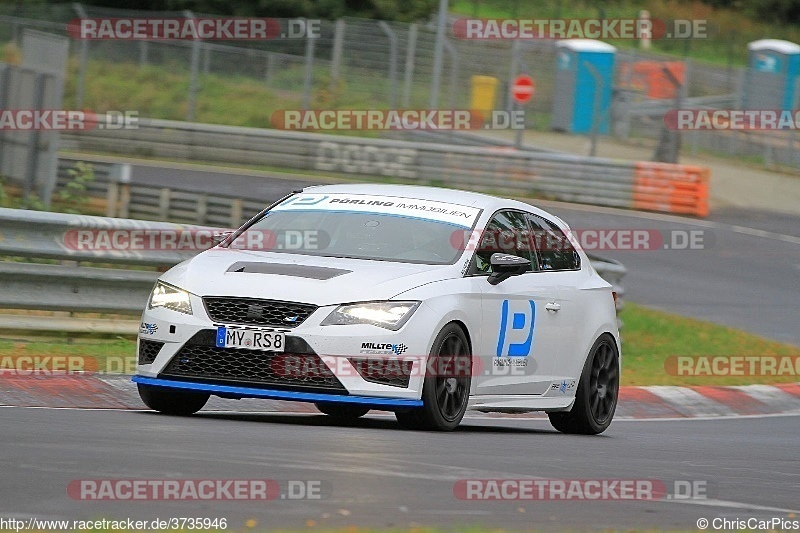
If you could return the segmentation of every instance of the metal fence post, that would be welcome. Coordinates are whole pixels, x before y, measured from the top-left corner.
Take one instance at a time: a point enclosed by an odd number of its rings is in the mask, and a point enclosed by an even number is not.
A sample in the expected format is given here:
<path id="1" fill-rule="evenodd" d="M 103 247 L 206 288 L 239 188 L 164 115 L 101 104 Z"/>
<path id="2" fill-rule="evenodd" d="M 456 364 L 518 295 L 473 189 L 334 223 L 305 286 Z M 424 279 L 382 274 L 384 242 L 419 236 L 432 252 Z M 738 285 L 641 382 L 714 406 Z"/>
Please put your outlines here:
<path id="1" fill-rule="evenodd" d="M 459 93 L 457 85 L 460 63 L 458 51 L 455 46 L 449 40 L 445 39 L 444 44 L 446 50 L 451 60 L 450 68 L 449 93 L 448 106 L 453 110 L 456 106 L 455 99 L 457 94 Z"/>
<path id="2" fill-rule="evenodd" d="M 159 220 L 165 221 L 169 220 L 170 209 L 171 193 L 171 189 L 167 188 L 163 188 L 160 190 L 159 203 Z"/>
<path id="3" fill-rule="evenodd" d="M 38 166 L 38 162 L 40 151 L 41 132 L 37 129 L 32 129 L 30 140 L 27 147 L 27 162 L 24 182 L 23 187 L 23 197 L 26 201 L 32 192 L 34 187 Z M 47 74 L 39 73 L 35 75 L 33 109 L 42 109 L 44 106 L 45 86 Z M 50 197 L 45 198 L 41 198 L 46 207 L 49 207 Z"/>
<path id="4" fill-rule="evenodd" d="M 196 100 L 198 87 L 198 76 L 200 56 L 200 50 L 201 40 L 194 38 L 192 44 L 190 71 L 190 78 L 188 99 L 187 106 L 187 116 L 186 120 L 190 122 L 194 121 L 195 117 Z M 185 10 L 183 15 L 187 18 L 194 19 L 193 13 L 189 10 Z"/>
<path id="5" fill-rule="evenodd" d="M 312 83 L 313 79 L 313 68 L 314 54 L 315 38 L 309 34 L 306 38 L 305 57 L 304 82 L 302 101 L 302 109 L 307 110 L 310 108 Z"/>
<path id="6" fill-rule="evenodd" d="M 264 80 L 267 85 L 269 85 L 274 67 L 274 53 L 268 51 L 266 58 L 265 71 Z"/>
<path id="7" fill-rule="evenodd" d="M 9 90 L 12 73 L 10 65 L 0 65 L 0 109 L 9 109 Z M 6 160 L 5 148 L 5 139 L 6 133 L 4 129 L 0 129 L 0 162 Z"/>
<path id="8" fill-rule="evenodd" d="M 78 76 L 76 90 L 76 108 L 80 110 L 83 106 L 86 72 L 88 64 L 89 42 L 87 39 L 82 39 L 80 46 L 80 52 Z M 75 2 L 72 5 L 74 11 L 78 14 L 79 18 L 88 18 L 88 15 L 80 3 Z"/>
<path id="9" fill-rule="evenodd" d="M 242 222 L 243 208 L 243 203 L 241 199 L 234 199 L 231 204 L 229 227 L 232 228 L 236 228 L 240 226 Z"/>
<path id="10" fill-rule="evenodd" d="M 520 42 L 516 39 L 511 42 L 510 53 L 511 57 L 510 59 L 508 79 L 504 93 L 504 108 L 506 112 L 511 113 L 514 108 L 514 103 L 511 97 L 511 85 L 517 76 L 519 71 Z"/>
<path id="11" fill-rule="evenodd" d="M 130 164 L 126 163 L 118 163 L 112 165 L 109 171 L 109 186 L 107 198 L 107 216 L 118 216 L 125 219 L 128 215 L 130 202 L 131 172 L 132 168 Z"/>
<path id="12" fill-rule="evenodd" d="M 743 109 L 744 103 L 744 92 L 745 82 L 747 84 L 748 70 L 742 69 L 739 73 L 737 80 L 736 98 L 735 109 Z M 739 132 L 733 130 L 729 136 L 728 149 L 729 156 L 736 154 L 738 137 Z"/>
<path id="13" fill-rule="evenodd" d="M 389 73 L 390 95 L 390 100 L 389 104 L 392 109 L 396 106 L 397 84 L 397 67 L 398 45 L 398 40 L 396 34 L 385 21 L 379 21 L 377 26 L 382 30 L 389 40 L 390 49 L 389 58 Z"/>
<path id="14" fill-rule="evenodd" d="M 203 54 L 203 74 L 208 75 L 210 71 L 211 48 L 206 44 L 208 43 L 202 42 Z"/>
<path id="15" fill-rule="evenodd" d="M 404 77 L 403 97 L 402 95 L 403 103 L 401 104 L 405 107 L 409 107 L 410 103 L 411 89 L 415 64 L 415 55 L 417 35 L 417 24 L 411 24 L 408 30 Z"/>
<path id="16" fill-rule="evenodd" d="M 105 216 L 110 217 L 115 217 L 117 214 L 119 199 L 119 185 L 115 180 L 110 180 L 108 186 L 106 197 L 106 205 Z"/>
<path id="17" fill-rule="evenodd" d="M 789 166 L 797 167 L 796 155 L 795 151 L 796 135 L 796 129 L 793 128 L 788 134 L 788 156 Z M 795 102 L 794 107 L 796 110 L 797 106 L 798 95 L 800 90 L 800 81 L 795 77 L 794 84 L 794 88 Z"/>
<path id="18" fill-rule="evenodd" d="M 107 196 L 106 216 L 113 217 L 118 215 L 123 218 L 127 218 L 128 214 L 130 199 L 131 165 L 127 163 L 117 163 L 112 165 L 109 171 L 109 184 Z"/>
<path id="19" fill-rule="evenodd" d="M 197 224 L 204 224 L 207 218 L 208 204 L 208 194 L 200 194 L 197 199 L 196 209 L 195 216 L 195 220 Z"/>
<path id="20" fill-rule="evenodd" d="M 595 81 L 595 89 L 592 108 L 592 121 L 590 137 L 590 157 L 595 157 L 597 152 L 597 144 L 599 129 L 599 125 L 601 113 L 601 104 L 602 92 L 604 88 L 604 83 L 602 77 L 595 67 L 591 63 L 584 61 L 583 64 L 587 69 Z"/>
<path id="21" fill-rule="evenodd" d="M 334 42 L 333 45 L 331 67 L 331 91 L 335 90 L 340 78 L 340 73 L 345 31 L 345 23 L 344 19 L 338 19 L 335 24 Z"/>
<path id="22" fill-rule="evenodd" d="M 143 40 L 138 42 L 139 50 L 139 62 L 140 66 L 145 66 L 148 62 L 148 41 Z"/>
<path id="23" fill-rule="evenodd" d="M 446 18 L 448 9 L 448 0 L 440 0 L 437 24 L 436 39 L 434 53 L 434 61 L 431 90 L 430 94 L 429 105 L 429 109 L 436 109 L 438 105 L 438 98 L 443 59 Z"/>
<path id="24" fill-rule="evenodd" d="M 680 153 L 681 139 L 681 135 L 679 131 L 672 131 L 668 130 L 665 124 L 662 124 L 660 137 L 653 156 L 653 161 L 669 163 L 678 163 Z M 668 68 L 662 66 L 662 71 L 665 77 L 673 86 L 676 90 L 674 103 L 675 109 L 681 109 L 684 96 L 687 92 L 688 80 L 688 66 L 687 64 L 686 76 L 682 85 Z"/>

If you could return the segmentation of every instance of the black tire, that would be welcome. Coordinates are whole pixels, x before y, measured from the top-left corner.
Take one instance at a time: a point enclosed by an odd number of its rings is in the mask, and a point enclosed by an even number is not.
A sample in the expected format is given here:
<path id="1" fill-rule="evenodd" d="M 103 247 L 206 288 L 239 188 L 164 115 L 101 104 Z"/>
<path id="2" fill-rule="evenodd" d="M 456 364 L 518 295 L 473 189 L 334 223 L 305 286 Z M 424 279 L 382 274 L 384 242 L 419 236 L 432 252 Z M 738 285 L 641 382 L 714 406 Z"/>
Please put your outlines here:
<path id="1" fill-rule="evenodd" d="M 444 327 L 433 341 L 427 373 L 424 379 L 422 395 L 423 407 L 396 411 L 395 415 L 400 425 L 406 429 L 423 430 L 450 431 L 456 428 L 462 420 L 467 406 L 471 381 L 471 352 L 468 340 L 462 328 L 452 323 Z"/>
<path id="2" fill-rule="evenodd" d="M 371 408 L 355 404 L 356 405 L 326 403 L 315 403 L 315 407 L 321 412 L 338 421 L 346 422 L 349 421 L 353 421 L 363 416 L 369 412 Z"/>
<path id="3" fill-rule="evenodd" d="M 168 415 L 187 416 L 195 413 L 204 407 L 211 395 L 207 393 L 196 392 L 137 384 L 139 394 L 141 399 L 149 408 Z"/>
<path id="4" fill-rule="evenodd" d="M 548 413 L 549 419 L 553 427 L 562 433 L 594 435 L 604 432 L 611 423 L 617 405 L 619 384 L 619 353 L 614 338 L 608 334 L 604 334 L 596 340 L 586 360 L 578 386 L 574 405 L 569 412 L 556 412 Z"/>

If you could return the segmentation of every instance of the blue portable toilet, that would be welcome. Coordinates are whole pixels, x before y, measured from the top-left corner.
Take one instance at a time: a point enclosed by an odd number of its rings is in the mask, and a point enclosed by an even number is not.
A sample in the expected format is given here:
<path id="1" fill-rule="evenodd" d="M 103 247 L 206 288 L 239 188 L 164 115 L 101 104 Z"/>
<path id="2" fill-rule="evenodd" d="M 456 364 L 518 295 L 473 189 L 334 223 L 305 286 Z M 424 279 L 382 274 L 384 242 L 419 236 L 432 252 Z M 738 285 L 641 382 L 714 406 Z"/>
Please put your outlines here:
<path id="1" fill-rule="evenodd" d="M 609 109 L 611 100 L 616 48 L 604 42 L 588 39 L 566 39 L 556 43 L 556 71 L 551 122 L 551 129 L 573 133 L 588 133 L 592 131 L 593 121 L 598 120 L 598 133 L 609 133 Z M 599 76 L 600 81 L 592 74 L 593 68 Z"/>
<path id="2" fill-rule="evenodd" d="M 800 45 L 788 41 L 773 39 L 764 39 L 748 43 L 748 66 L 743 94 L 743 104 L 746 109 L 781 109 L 790 110 L 794 108 L 797 97 L 796 90 L 797 77 L 800 72 Z"/>

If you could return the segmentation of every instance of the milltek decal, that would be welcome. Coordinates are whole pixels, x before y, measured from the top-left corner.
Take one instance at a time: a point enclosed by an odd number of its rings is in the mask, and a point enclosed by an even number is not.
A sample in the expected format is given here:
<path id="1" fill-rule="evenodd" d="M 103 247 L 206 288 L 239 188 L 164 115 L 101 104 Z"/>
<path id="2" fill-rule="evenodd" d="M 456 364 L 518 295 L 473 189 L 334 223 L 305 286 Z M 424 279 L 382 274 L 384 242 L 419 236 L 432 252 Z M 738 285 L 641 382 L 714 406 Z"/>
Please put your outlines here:
<path id="1" fill-rule="evenodd" d="M 360 353 L 383 353 L 392 352 L 399 356 L 409 348 L 404 344 L 377 343 L 371 342 L 365 342 L 361 344 Z"/>

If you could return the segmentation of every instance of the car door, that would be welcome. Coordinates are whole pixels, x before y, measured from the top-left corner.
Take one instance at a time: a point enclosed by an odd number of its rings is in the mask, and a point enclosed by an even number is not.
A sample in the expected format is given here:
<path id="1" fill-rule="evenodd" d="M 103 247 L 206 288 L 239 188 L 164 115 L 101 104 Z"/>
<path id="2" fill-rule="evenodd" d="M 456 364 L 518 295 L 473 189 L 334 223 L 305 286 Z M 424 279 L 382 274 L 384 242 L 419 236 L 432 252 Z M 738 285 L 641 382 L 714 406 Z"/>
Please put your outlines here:
<path id="1" fill-rule="evenodd" d="M 553 220 L 537 215 L 529 213 L 525 215 L 532 231 L 533 243 L 538 261 L 538 268 L 534 275 L 537 279 L 537 284 L 548 287 L 552 292 L 553 297 L 551 305 L 545 307 L 550 319 L 549 324 L 559 332 L 552 339 L 547 351 L 540 359 L 539 370 L 542 376 L 552 380 L 562 394 L 574 390 L 582 368 L 584 353 L 583 330 L 582 326 L 586 323 L 588 310 L 591 306 L 590 295 L 585 291 L 580 290 L 581 279 L 588 275 L 581 268 L 581 258 L 564 232 Z"/>
<path id="2" fill-rule="evenodd" d="M 470 276 L 487 276 L 491 273 L 490 256 L 498 252 L 523 257 L 531 261 L 531 270 L 524 274 L 508 278 L 496 285 L 480 283 L 482 303 L 482 321 L 480 341 L 475 352 L 478 358 L 472 389 L 474 395 L 523 394 L 544 394 L 553 380 L 542 370 L 553 367 L 547 360 L 555 349 L 561 334 L 560 317 L 546 308 L 559 305 L 558 290 L 550 276 L 541 276 L 538 271 L 539 261 L 531 245 L 529 225 L 524 211 L 503 210 L 496 213 L 486 227 L 472 261 Z"/>

